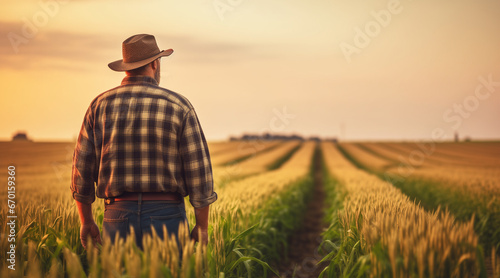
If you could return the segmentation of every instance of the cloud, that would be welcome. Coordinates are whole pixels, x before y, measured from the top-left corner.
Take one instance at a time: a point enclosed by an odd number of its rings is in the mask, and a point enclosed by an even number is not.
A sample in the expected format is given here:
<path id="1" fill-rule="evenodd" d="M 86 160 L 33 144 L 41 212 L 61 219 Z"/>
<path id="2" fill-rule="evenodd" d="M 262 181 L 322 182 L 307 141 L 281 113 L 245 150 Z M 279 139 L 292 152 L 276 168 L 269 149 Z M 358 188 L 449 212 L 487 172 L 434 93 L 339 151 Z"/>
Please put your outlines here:
<path id="1" fill-rule="evenodd" d="M 45 30 L 40 29 L 36 31 L 30 30 L 22 23 L 0 22 L 0 69 L 24 70 L 29 69 L 65 69 L 83 70 L 94 63 L 108 63 L 121 57 L 121 42 L 126 38 L 119 34 L 110 34 L 97 32 L 92 34 L 77 32 Z M 220 63 L 227 63 L 234 62 L 236 57 L 248 59 L 249 56 L 255 58 L 271 58 L 263 56 L 263 46 L 253 45 L 247 45 L 242 43 L 222 42 L 211 41 L 185 36 L 174 36 L 166 34 L 158 34 L 156 38 L 161 49 L 173 48 L 184 62 L 193 63 L 212 63 L 216 61 Z M 33 31 L 31 37 L 26 36 L 26 30 Z"/>
<path id="2" fill-rule="evenodd" d="M 64 64 L 78 64 L 76 62 L 83 64 L 101 60 L 106 58 L 108 52 L 114 49 L 120 49 L 116 45 L 116 39 L 111 36 L 105 36 L 72 32 L 56 31 L 50 31 L 31 29 L 31 35 L 27 37 L 26 26 L 20 23 L 4 22 L 0 22 L 0 33 L 2 37 L 0 41 L 0 68 L 15 69 L 46 68 L 44 67 L 57 68 Z"/>

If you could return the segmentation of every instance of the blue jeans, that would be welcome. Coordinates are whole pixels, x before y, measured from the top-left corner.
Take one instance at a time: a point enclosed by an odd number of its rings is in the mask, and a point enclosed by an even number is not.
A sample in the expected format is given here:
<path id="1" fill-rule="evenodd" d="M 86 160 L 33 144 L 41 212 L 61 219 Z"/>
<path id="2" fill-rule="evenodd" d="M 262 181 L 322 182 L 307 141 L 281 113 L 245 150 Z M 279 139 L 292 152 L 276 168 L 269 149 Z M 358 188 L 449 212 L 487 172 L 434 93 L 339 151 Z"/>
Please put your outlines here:
<path id="1" fill-rule="evenodd" d="M 181 202 L 173 201 L 118 201 L 111 204 L 105 204 L 105 208 L 103 226 L 103 231 L 109 235 L 113 241 L 117 235 L 125 239 L 130 233 L 130 227 L 134 227 L 135 236 L 135 240 L 138 247 L 142 249 L 142 237 L 147 234 L 151 234 L 152 228 L 154 228 L 158 236 L 163 239 L 163 225 L 166 226 L 169 235 L 174 234 L 177 239 L 178 230 L 180 223 L 185 221 L 187 225 L 188 223 L 183 199 Z"/>

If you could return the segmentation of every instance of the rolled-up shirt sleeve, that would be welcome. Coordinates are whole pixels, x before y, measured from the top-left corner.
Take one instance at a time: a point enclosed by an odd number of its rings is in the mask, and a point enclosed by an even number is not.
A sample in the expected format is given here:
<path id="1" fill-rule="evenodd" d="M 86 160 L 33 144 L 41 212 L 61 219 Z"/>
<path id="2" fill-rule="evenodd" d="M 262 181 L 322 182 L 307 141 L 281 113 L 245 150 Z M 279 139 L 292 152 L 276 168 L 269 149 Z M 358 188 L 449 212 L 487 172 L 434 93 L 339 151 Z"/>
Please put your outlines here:
<path id="1" fill-rule="evenodd" d="M 217 200 L 217 195 L 214 191 L 212 169 L 208 146 L 203 132 L 197 116 L 193 108 L 185 114 L 180 140 L 179 151 L 181 156 L 183 167 L 183 174 L 190 202 L 194 208 L 199 208 L 204 207 L 209 205 Z"/>
<path id="2" fill-rule="evenodd" d="M 74 199 L 80 202 L 90 204 L 94 202 L 96 197 L 95 194 L 95 185 L 97 174 L 96 164 L 97 165 L 95 149 L 93 137 L 93 118 L 90 106 L 87 111 L 81 128 L 73 155 L 71 186 L 72 195 Z"/>

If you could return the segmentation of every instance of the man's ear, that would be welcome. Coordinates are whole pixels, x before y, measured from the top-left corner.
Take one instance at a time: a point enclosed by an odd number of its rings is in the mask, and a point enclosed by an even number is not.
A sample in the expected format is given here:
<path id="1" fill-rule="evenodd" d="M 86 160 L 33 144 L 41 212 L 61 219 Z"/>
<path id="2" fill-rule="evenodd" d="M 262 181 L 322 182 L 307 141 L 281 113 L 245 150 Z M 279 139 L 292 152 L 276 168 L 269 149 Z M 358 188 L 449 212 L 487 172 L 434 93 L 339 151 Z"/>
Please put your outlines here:
<path id="1" fill-rule="evenodd" d="M 156 70 L 158 67 L 159 59 L 154 60 L 152 63 L 151 61 L 151 66 L 153 70 Z"/>

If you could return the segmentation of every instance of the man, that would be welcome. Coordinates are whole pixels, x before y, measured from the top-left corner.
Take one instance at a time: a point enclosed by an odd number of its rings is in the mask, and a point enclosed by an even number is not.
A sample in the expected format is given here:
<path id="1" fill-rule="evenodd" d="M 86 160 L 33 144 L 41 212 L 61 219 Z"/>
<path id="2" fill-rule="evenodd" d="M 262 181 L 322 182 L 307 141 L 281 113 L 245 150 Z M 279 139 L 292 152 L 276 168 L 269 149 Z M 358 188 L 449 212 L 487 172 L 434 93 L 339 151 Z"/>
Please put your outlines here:
<path id="1" fill-rule="evenodd" d="M 124 41 L 122 45 L 123 59 L 113 62 L 108 65 L 112 70 L 127 72 L 120 86 L 100 94 L 91 103 L 85 115 L 74 153 L 71 189 L 79 211 L 81 226 L 80 234 L 82 245 L 86 248 L 88 236 L 97 242 L 101 242 L 99 230 L 92 216 L 91 205 L 95 200 L 95 196 L 105 199 L 105 207 L 103 231 L 112 237 L 118 236 L 125 237 L 130 233 L 129 226 L 134 227 L 137 245 L 142 248 L 142 236 L 151 233 L 151 226 L 155 229 L 158 235 L 163 236 L 162 226 L 166 224 L 168 232 L 177 234 L 180 223 L 187 222 L 183 198 L 189 195 L 189 200 L 195 211 L 196 224 L 192 230 L 191 237 L 206 244 L 208 240 L 207 228 L 208 224 L 209 205 L 217 200 L 217 196 L 213 189 L 213 178 L 208 147 L 194 108 L 186 98 L 176 93 L 158 86 L 160 79 L 160 58 L 171 55 L 172 49 L 160 51 L 153 35 L 142 34 L 132 36 Z"/>

